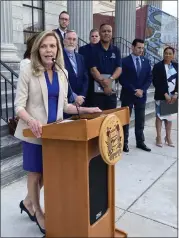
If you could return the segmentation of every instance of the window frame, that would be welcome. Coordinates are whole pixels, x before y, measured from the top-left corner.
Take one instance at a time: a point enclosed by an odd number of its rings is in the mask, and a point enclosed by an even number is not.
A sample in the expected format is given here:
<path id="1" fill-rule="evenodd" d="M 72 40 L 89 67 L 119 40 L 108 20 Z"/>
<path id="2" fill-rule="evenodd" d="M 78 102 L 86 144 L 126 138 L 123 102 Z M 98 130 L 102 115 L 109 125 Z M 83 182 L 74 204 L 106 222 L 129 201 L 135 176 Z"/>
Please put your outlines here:
<path id="1" fill-rule="evenodd" d="M 34 31 L 34 9 L 41 10 L 42 14 L 42 31 L 45 30 L 45 1 L 43 0 L 41 0 L 42 5 L 41 6 L 41 7 L 34 6 L 34 0 L 31 0 L 32 4 L 33 5 L 30 5 L 23 3 L 23 7 L 27 7 L 31 9 L 32 11 L 32 16 L 31 20 L 32 24 L 32 30 L 24 30 L 23 28 L 23 32 L 24 34 L 27 33 L 32 33 L 30 34 L 38 33 L 38 31 Z M 24 36 L 24 44 L 26 44 L 26 41 Z"/>

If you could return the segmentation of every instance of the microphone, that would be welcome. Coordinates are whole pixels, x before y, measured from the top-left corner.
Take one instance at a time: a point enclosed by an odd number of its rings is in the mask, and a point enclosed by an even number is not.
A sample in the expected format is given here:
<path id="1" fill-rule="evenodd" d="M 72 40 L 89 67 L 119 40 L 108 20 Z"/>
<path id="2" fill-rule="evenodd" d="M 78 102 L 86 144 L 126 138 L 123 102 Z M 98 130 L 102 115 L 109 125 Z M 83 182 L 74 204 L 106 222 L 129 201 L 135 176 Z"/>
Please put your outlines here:
<path id="1" fill-rule="evenodd" d="M 75 106 L 76 106 L 77 112 L 79 119 L 81 119 L 78 106 L 77 105 L 75 101 L 74 94 L 73 96 L 73 91 L 71 87 L 71 85 L 68 78 L 66 74 L 60 65 L 57 63 L 55 58 L 52 58 L 52 61 L 53 63 L 58 65 L 59 67 L 63 72 L 65 76 L 68 83 L 69 87 L 71 91 Z"/>

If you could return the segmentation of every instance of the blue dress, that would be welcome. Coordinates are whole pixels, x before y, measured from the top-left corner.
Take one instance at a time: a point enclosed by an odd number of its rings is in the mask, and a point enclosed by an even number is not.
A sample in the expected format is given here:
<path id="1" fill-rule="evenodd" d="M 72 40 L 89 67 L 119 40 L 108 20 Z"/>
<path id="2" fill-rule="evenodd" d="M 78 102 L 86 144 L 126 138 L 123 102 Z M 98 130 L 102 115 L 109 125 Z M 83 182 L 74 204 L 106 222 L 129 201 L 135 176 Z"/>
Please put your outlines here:
<path id="1" fill-rule="evenodd" d="M 42 146 L 40 145 L 30 143 L 23 141 L 22 146 L 23 144 L 23 169 L 30 172 L 36 172 L 41 173 L 43 172 L 42 155 Z M 58 76 L 57 72 L 53 71 L 53 79 L 51 84 L 47 73 L 48 72 L 43 73 L 45 74 L 46 82 L 48 90 L 48 119 L 47 123 L 52 123 L 56 121 L 57 117 L 58 98 L 59 94 L 59 89 Z"/>

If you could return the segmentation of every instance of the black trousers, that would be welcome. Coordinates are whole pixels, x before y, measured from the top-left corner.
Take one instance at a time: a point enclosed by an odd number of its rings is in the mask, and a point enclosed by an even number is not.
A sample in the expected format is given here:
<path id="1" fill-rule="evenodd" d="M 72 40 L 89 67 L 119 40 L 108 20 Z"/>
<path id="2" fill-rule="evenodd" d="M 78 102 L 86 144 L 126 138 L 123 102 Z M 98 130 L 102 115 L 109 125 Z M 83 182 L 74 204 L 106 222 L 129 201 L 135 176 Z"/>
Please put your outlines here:
<path id="1" fill-rule="evenodd" d="M 90 100 L 88 100 L 88 106 L 93 107 L 98 107 L 102 110 L 107 110 L 116 108 L 117 104 L 117 98 L 116 94 L 113 94 L 109 96 L 103 94 L 93 93 L 90 98 Z"/>
<path id="2" fill-rule="evenodd" d="M 145 141 L 144 132 L 145 116 L 145 108 L 146 104 L 145 102 L 141 102 L 137 100 L 133 103 L 127 103 L 124 101 L 121 102 L 121 106 L 123 107 L 125 106 L 129 106 L 130 111 L 130 115 L 131 117 L 133 107 L 134 107 L 135 113 L 135 130 L 136 144 L 140 144 L 144 142 Z M 124 127 L 123 125 L 124 135 L 124 144 L 128 144 L 129 130 L 129 125 L 125 125 Z"/>

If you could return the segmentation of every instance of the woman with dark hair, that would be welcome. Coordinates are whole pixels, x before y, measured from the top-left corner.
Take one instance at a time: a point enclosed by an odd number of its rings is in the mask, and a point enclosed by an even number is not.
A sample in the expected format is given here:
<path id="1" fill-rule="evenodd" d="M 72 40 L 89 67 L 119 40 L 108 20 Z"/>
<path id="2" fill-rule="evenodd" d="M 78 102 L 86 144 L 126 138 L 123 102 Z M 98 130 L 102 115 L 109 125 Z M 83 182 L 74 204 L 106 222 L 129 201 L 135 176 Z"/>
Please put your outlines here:
<path id="1" fill-rule="evenodd" d="M 172 115 L 161 116 L 160 113 L 160 102 L 161 100 L 165 100 L 170 104 L 174 103 L 177 100 L 178 96 L 178 64 L 174 62 L 173 62 L 175 50 L 171 47 L 166 47 L 163 54 L 164 59 L 158 63 L 154 65 L 153 72 L 153 84 L 155 88 L 155 92 L 154 96 L 156 107 L 156 133 L 157 131 L 156 144 L 157 146 L 162 147 L 161 132 L 162 125 L 162 121 L 164 120 L 166 132 L 166 135 L 164 139 L 166 144 L 171 147 L 175 147 L 171 139 L 172 117 Z"/>
<path id="2" fill-rule="evenodd" d="M 26 47 L 26 51 L 25 51 L 23 60 L 21 60 L 20 65 L 20 70 L 22 70 L 26 64 L 30 63 L 31 50 L 34 42 L 39 33 L 35 33 L 37 34 L 34 34 L 28 38 Z"/>

